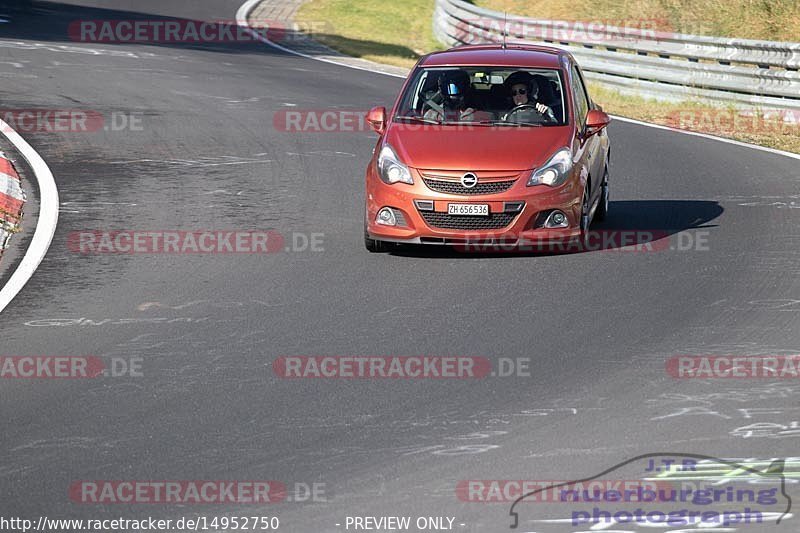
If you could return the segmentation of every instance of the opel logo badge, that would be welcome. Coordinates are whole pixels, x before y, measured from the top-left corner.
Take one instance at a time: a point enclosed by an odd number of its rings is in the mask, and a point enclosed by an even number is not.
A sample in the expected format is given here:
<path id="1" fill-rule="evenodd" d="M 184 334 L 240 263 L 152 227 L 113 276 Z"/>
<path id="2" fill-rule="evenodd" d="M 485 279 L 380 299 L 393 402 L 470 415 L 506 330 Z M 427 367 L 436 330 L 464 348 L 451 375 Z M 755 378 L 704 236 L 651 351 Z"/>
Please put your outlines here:
<path id="1" fill-rule="evenodd" d="M 460 180 L 461 185 L 465 188 L 470 189 L 476 186 L 478 182 L 478 178 L 474 173 L 468 172 L 463 175 Z"/>

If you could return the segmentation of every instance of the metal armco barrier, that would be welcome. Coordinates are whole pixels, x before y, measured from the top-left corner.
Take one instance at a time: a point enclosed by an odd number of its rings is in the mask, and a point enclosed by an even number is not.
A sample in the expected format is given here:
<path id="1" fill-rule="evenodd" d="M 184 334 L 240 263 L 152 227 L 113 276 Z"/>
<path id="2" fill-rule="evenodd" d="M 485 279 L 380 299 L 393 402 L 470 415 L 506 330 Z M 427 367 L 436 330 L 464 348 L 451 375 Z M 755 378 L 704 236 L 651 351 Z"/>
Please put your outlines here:
<path id="1" fill-rule="evenodd" d="M 700 99 L 724 105 L 773 109 L 800 109 L 800 43 L 778 42 L 710 37 L 671 33 L 643 28 L 618 27 L 599 24 L 533 19 L 500 13 L 475 6 L 462 0 L 436 0 L 433 24 L 434 34 L 440 41 L 449 46 L 503 41 L 504 31 L 507 43 L 524 42 L 553 45 L 569 51 L 580 63 L 588 79 L 623 92 L 668 101 L 695 100 Z"/>

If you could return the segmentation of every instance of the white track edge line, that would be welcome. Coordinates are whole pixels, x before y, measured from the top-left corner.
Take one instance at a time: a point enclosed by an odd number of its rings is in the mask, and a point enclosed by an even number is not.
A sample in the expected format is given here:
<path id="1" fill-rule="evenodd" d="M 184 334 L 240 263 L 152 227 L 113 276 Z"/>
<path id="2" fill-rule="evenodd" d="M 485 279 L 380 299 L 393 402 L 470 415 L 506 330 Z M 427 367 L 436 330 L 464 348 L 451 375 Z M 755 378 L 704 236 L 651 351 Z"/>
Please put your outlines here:
<path id="1" fill-rule="evenodd" d="M 352 65 L 329 59 L 321 58 L 299 52 L 282 46 L 264 37 L 257 32 L 250 29 L 248 19 L 250 12 L 263 0 L 247 0 L 236 13 L 237 25 L 245 27 L 253 36 L 261 42 L 288 53 L 317 61 L 394 77 L 405 78 L 405 76 L 370 69 Z M 793 153 L 734 140 L 703 133 L 688 131 L 650 123 L 615 115 L 611 115 L 614 119 L 635 124 L 654 128 L 667 130 L 678 133 L 695 136 L 770 153 L 800 160 L 800 154 Z"/>
<path id="2" fill-rule="evenodd" d="M 674 132 L 723 142 L 734 145 L 759 150 L 800 160 L 800 154 L 793 153 L 777 149 L 755 145 L 748 143 L 731 139 L 724 138 L 705 133 L 689 131 L 670 127 L 662 125 L 649 123 L 625 117 L 613 115 L 615 119 L 626 122 Z"/>
<path id="3" fill-rule="evenodd" d="M 23 288 L 33 275 L 45 256 L 53 239 L 57 225 L 59 213 L 59 199 L 57 187 L 52 173 L 46 163 L 36 151 L 15 131 L 4 121 L 0 119 L 0 130 L 27 162 L 31 168 L 38 185 L 40 196 L 39 216 L 34 234 L 26 252 L 16 269 L 7 282 L 0 290 L 0 313 L 5 309 Z"/>
<path id="4" fill-rule="evenodd" d="M 405 78 L 405 76 L 391 73 L 374 70 L 365 67 L 361 67 L 340 62 L 335 60 L 317 57 L 290 49 L 280 45 L 270 40 L 251 28 L 248 21 L 248 17 L 250 13 L 262 0 L 247 0 L 238 10 L 236 14 L 237 25 L 246 29 L 255 38 L 263 43 L 283 51 L 294 55 L 322 62 L 364 71 L 376 73 L 399 78 Z"/>

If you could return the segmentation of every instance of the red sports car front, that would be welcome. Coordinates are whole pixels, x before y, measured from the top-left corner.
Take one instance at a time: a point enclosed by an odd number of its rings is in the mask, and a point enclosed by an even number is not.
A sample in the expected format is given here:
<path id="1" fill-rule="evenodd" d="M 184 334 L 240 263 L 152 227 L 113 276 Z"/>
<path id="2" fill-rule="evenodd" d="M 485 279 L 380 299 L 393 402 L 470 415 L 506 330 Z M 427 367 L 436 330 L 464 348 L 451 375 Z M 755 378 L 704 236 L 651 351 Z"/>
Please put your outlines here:
<path id="1" fill-rule="evenodd" d="M 527 46 L 512 48 L 481 46 L 460 48 L 424 57 L 410 75 L 389 117 L 382 108 L 372 109 L 367 120 L 381 135 L 366 174 L 365 244 L 370 251 L 383 251 L 389 243 L 445 244 L 484 243 L 534 243 L 561 242 L 585 235 L 593 216 L 604 217 L 607 209 L 609 141 L 605 130 L 609 118 L 592 104 L 572 57 L 557 49 Z"/>

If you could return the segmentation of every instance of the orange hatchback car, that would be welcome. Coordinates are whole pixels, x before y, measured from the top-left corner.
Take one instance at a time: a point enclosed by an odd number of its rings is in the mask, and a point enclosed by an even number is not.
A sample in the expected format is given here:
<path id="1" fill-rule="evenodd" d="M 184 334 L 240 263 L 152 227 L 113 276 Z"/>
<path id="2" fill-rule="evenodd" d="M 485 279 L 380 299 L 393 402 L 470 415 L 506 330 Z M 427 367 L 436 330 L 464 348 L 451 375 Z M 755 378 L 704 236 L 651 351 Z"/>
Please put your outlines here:
<path id="1" fill-rule="evenodd" d="M 371 252 L 387 251 L 390 243 L 459 245 L 477 242 L 511 244 L 559 242 L 586 238 L 592 219 L 602 220 L 608 213 L 610 144 L 606 129 L 611 119 L 589 97 L 579 65 L 567 51 L 545 46 L 509 44 L 464 46 L 423 56 L 405 82 L 398 99 L 389 115 L 383 107 L 373 108 L 366 117 L 371 128 L 381 135 L 366 172 L 365 246 Z"/>

